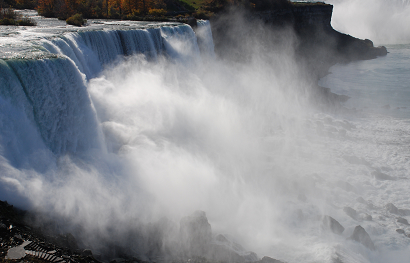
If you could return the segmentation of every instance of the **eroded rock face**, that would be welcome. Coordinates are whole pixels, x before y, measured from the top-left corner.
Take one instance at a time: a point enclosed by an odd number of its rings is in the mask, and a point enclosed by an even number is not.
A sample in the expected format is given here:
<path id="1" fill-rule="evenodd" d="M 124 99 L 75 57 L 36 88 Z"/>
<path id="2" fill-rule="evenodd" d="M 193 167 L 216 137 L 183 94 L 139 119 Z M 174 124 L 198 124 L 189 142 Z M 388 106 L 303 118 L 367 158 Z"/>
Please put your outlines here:
<path id="1" fill-rule="evenodd" d="M 187 257 L 191 259 L 196 258 L 203 258 L 215 262 L 233 262 L 238 263 L 253 262 L 257 262 L 259 259 L 255 253 L 246 250 L 240 245 L 228 239 L 222 235 L 217 235 L 213 240 L 211 226 L 207 220 L 205 212 L 201 211 L 197 211 L 190 216 L 182 218 L 180 222 L 180 239 L 182 251 L 182 258 Z"/>
<path id="2" fill-rule="evenodd" d="M 201 211 L 197 211 L 190 216 L 185 217 L 181 219 L 180 224 L 180 233 L 181 243 L 183 248 L 188 254 L 199 255 L 203 255 L 206 253 L 209 244 L 212 240 L 212 233 L 211 226 L 208 221 L 205 212 Z"/>
<path id="3" fill-rule="evenodd" d="M 329 230 L 336 234 L 341 235 L 345 229 L 338 221 L 331 217 L 326 215 L 323 219 L 323 226 L 324 228 Z"/>
<path id="4" fill-rule="evenodd" d="M 360 226 L 356 226 L 352 235 L 350 238 L 362 244 L 366 247 L 372 250 L 375 250 L 375 246 L 373 242 L 368 234 L 365 230 L 364 228 L 359 225 Z"/>

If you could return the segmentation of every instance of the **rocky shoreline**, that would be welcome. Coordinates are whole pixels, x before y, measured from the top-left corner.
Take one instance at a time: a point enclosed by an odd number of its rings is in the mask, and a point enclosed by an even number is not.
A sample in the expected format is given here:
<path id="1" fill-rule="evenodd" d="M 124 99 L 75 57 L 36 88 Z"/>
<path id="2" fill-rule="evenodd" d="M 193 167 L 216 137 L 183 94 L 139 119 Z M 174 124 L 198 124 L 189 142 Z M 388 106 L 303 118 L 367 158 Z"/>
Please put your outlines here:
<path id="1" fill-rule="evenodd" d="M 168 228 L 174 228 L 177 232 L 177 242 L 165 242 L 167 238 L 164 234 L 167 228 L 160 229 L 150 238 L 157 239 L 158 243 L 147 241 L 155 249 L 161 250 L 162 255 L 158 255 L 148 260 L 142 260 L 118 248 L 117 252 L 110 257 L 80 246 L 73 235 L 69 233 L 59 234 L 46 229 L 56 222 L 50 222 L 46 226 L 40 227 L 34 223 L 36 214 L 18 209 L 7 203 L 0 201 L 0 262 L 35 262 L 40 263 L 44 262 L 67 263 L 97 263 L 101 262 L 120 263 L 147 263 L 156 262 L 179 263 L 284 263 L 283 261 L 266 256 L 261 258 L 254 252 L 248 251 L 239 244 L 220 234 L 214 234 L 204 211 L 196 211 L 192 215 L 184 217 L 180 220 L 179 229 L 175 228 L 167 219 L 161 219 L 168 222 Z M 348 239 L 356 242 L 366 248 L 373 251 L 377 249 L 370 236 L 361 225 L 357 225 Z M 336 219 L 328 215 L 324 215 L 320 218 L 323 231 L 331 235 L 342 236 L 345 229 Z M 372 220 L 371 216 L 359 217 L 359 212 L 350 207 L 344 207 L 344 213 L 359 222 Z M 389 213 L 402 216 L 410 214 L 408 210 L 397 208 L 394 204 L 388 203 L 385 208 Z M 333 262 L 343 262 L 343 256 L 336 253 Z M 405 218 L 398 217 L 397 222 L 406 225 L 410 225 Z M 403 229 L 396 229 L 397 234 L 405 234 Z M 362 197 L 356 201 L 367 203 Z"/>
<path id="2" fill-rule="evenodd" d="M 229 262 L 243 263 L 247 262 L 258 263 L 282 263 L 284 262 L 268 257 L 258 258 L 257 254 L 246 250 L 240 245 L 220 234 L 214 235 L 204 211 L 198 211 L 181 219 L 178 234 L 178 242 L 173 244 L 166 244 L 167 255 L 160 257 L 155 260 L 144 261 L 126 253 L 118 251 L 112 258 L 102 255 L 86 248 L 80 248 L 74 236 L 70 233 L 58 234 L 46 228 L 56 222 L 51 222 L 41 227 L 35 224 L 33 219 L 36 214 L 18 209 L 6 202 L 0 201 L 0 262 L 44 262 L 67 263 L 96 263 L 100 262 L 121 263 L 169 262 L 176 263 L 206 263 Z"/>

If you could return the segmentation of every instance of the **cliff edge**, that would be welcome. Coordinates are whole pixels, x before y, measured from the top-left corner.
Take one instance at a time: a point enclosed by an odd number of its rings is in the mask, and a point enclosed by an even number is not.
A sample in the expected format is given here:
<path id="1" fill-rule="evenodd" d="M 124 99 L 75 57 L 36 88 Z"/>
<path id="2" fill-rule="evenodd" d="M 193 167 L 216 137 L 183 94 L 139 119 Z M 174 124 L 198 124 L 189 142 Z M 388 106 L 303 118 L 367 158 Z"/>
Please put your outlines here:
<path id="1" fill-rule="evenodd" d="M 282 36 L 285 29 L 293 29 L 294 34 L 292 44 L 295 49 L 297 58 L 303 63 L 319 78 L 326 74 L 330 66 L 339 63 L 345 63 L 356 60 L 372 59 L 377 57 L 386 55 L 387 51 L 385 47 L 374 47 L 373 42 L 368 39 L 363 40 L 334 30 L 331 25 L 331 21 L 333 9 L 332 5 L 320 2 L 314 3 L 296 2 L 283 8 L 270 9 L 264 10 L 249 10 L 243 11 L 243 21 L 238 21 L 238 16 L 233 16 L 228 13 L 239 12 L 237 10 L 219 14 L 211 21 L 216 53 L 222 57 L 242 53 L 235 48 L 241 48 L 241 44 L 237 43 L 237 39 L 233 39 L 229 32 L 235 26 L 232 24 L 249 23 L 261 23 L 272 28 Z M 280 45 L 286 42 L 279 36 L 273 37 L 272 45 L 278 44 Z M 253 34 L 253 32 L 243 32 L 243 34 L 248 36 Z M 228 50 L 226 44 L 231 47 Z"/>

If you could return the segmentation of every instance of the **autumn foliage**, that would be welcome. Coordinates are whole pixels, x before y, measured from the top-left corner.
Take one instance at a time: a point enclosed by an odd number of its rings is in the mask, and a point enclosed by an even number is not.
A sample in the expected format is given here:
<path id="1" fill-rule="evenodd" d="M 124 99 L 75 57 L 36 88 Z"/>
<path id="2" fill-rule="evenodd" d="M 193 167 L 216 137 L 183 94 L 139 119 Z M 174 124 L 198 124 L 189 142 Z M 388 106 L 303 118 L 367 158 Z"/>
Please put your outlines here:
<path id="1" fill-rule="evenodd" d="M 291 4 L 289 0 L 192 0 L 0 0 L 0 10 L 5 7 L 36 9 L 40 15 L 48 17 L 55 17 L 65 20 L 72 17 L 77 14 L 81 15 L 84 19 L 93 18 L 102 18 L 125 19 L 137 20 L 144 19 L 161 19 L 168 14 L 182 16 L 188 13 L 198 18 L 207 19 L 215 13 L 221 12 L 231 6 L 238 6 L 254 10 L 262 10 L 279 8 L 283 8 Z M 197 4 L 198 6 L 194 8 L 191 4 Z"/>
<path id="2" fill-rule="evenodd" d="M 166 6 L 163 0 L 37 0 L 37 3 L 35 7 L 38 10 L 39 14 L 48 17 L 57 17 L 61 19 L 66 19 L 76 14 L 81 14 L 85 18 L 120 18 L 124 19 L 134 17 L 150 15 L 155 16 L 162 16 L 166 14 Z M 18 1 L 30 1 L 28 0 L 15 0 Z"/>

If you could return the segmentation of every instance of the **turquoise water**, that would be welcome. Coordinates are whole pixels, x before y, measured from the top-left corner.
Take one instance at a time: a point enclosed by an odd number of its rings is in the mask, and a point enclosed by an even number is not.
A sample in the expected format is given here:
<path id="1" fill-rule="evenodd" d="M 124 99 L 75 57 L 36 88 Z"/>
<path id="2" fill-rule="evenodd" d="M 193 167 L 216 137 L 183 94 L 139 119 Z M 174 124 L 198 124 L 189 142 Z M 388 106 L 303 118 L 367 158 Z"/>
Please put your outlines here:
<path id="1" fill-rule="evenodd" d="M 394 117 L 410 119 L 410 44 L 404 45 L 387 45 L 388 52 L 387 56 L 371 60 L 354 62 L 344 65 L 336 65 L 330 68 L 330 74 L 320 80 L 319 85 L 330 88 L 333 92 L 351 97 L 345 104 L 346 108 L 355 110 L 359 113 L 385 115 Z"/>

